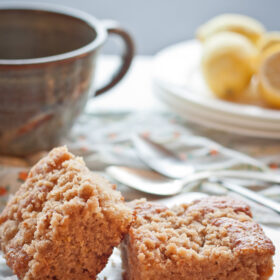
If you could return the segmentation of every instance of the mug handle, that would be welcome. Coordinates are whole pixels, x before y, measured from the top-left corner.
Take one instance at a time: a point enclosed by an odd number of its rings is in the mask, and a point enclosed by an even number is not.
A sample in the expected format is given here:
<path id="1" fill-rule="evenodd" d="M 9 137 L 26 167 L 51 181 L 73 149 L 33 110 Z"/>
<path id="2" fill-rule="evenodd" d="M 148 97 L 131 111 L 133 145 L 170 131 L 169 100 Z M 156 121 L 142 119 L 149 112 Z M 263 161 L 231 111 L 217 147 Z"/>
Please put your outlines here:
<path id="1" fill-rule="evenodd" d="M 120 26 L 117 22 L 108 20 L 102 22 L 109 35 L 112 34 L 117 35 L 124 41 L 125 47 L 124 52 L 122 56 L 122 60 L 120 66 L 112 76 L 112 77 L 108 83 L 100 88 L 96 90 L 95 96 L 101 95 L 103 93 L 115 86 L 124 76 L 127 72 L 132 62 L 135 52 L 135 47 L 134 42 L 130 34 L 122 28 Z"/>

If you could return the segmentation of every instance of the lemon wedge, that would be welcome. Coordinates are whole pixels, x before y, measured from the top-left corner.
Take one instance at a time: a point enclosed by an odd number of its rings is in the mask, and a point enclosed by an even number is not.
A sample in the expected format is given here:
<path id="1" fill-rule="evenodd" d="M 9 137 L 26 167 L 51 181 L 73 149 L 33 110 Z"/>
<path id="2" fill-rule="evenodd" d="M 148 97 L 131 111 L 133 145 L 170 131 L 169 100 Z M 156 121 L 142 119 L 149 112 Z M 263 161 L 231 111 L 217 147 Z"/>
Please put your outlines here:
<path id="1" fill-rule="evenodd" d="M 255 62 L 255 68 L 258 69 L 261 67 L 262 62 L 272 55 L 272 54 L 276 53 L 280 51 L 280 41 L 279 44 L 272 44 L 268 47 L 264 49 L 263 50 L 256 59 Z"/>
<path id="2" fill-rule="evenodd" d="M 255 46 L 245 37 L 239 34 L 231 32 L 222 32 L 213 36 L 205 43 L 202 56 L 202 71 L 206 82 L 212 91 L 217 97 L 230 100 L 234 99 L 240 96 L 250 83 L 251 78 L 255 71 L 253 63 L 254 59 L 258 56 L 258 52 Z"/>
<path id="3" fill-rule="evenodd" d="M 259 48 L 262 53 L 267 51 L 271 48 L 273 48 L 276 46 L 280 45 L 280 32 L 275 31 L 273 32 L 268 32 L 263 35 L 260 39 L 258 45 Z"/>
<path id="4" fill-rule="evenodd" d="M 224 14 L 215 17 L 204 24 L 197 30 L 197 37 L 200 41 L 205 42 L 209 38 L 215 34 L 220 32 L 227 31 L 238 33 L 244 36 L 250 40 L 253 44 L 257 44 L 259 40 L 265 31 L 264 26 L 258 21 L 250 17 L 242 15 L 236 14 Z"/>
<path id="5" fill-rule="evenodd" d="M 272 54 L 262 61 L 259 72 L 259 90 L 260 94 L 265 102 L 270 106 L 276 108 L 280 108 L 280 53 L 280 49 L 279 51 Z"/>

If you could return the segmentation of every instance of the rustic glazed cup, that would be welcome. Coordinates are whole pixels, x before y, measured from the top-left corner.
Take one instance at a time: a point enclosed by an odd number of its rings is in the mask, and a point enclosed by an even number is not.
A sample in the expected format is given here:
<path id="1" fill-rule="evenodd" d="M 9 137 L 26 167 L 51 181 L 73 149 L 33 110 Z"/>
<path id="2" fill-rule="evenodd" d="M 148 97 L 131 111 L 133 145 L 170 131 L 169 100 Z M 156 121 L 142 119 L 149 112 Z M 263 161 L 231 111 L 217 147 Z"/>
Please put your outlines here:
<path id="1" fill-rule="evenodd" d="M 130 35 L 115 22 L 105 21 L 99 21 L 90 15 L 73 9 L 42 4 L 0 4 L 0 154 L 24 156 L 37 151 L 49 149 L 59 144 L 61 137 L 67 133 L 76 118 L 82 111 L 89 97 L 97 96 L 111 88 L 120 81 L 127 71 L 131 63 L 134 52 L 134 45 Z M 94 76 L 97 57 L 100 49 L 110 34 L 118 35 L 124 42 L 125 49 L 121 65 L 108 83 L 101 88 L 96 90 L 94 86 Z"/>

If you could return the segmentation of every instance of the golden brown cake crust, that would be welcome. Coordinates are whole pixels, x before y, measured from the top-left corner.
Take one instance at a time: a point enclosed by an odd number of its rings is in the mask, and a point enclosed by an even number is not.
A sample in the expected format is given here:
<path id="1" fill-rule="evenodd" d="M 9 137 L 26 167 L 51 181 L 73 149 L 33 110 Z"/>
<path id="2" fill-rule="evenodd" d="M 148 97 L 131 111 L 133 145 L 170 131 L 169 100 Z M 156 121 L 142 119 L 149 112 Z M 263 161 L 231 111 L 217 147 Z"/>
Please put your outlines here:
<path id="1" fill-rule="evenodd" d="M 127 232 L 132 219 L 131 210 L 125 205 L 122 197 L 108 181 L 101 177 L 93 174 L 88 170 L 81 158 L 75 157 L 66 150 L 65 146 L 53 150 L 32 168 L 26 181 L 10 200 L 0 217 L 0 232 L 1 246 L 8 264 L 21 280 L 37 280 L 50 279 L 54 280 L 89 279 L 95 279 L 96 275 L 102 270 L 112 252 L 113 247 L 119 244 L 123 236 Z"/>
<path id="2" fill-rule="evenodd" d="M 185 204 L 169 209 L 163 206 L 141 200 L 130 204 L 136 211 L 136 219 L 122 243 L 122 257 L 126 280 L 155 280 L 159 279 L 194 280 L 267 280 L 272 273 L 273 264 L 272 259 L 275 249 L 272 243 L 265 235 L 261 227 L 252 220 L 252 216 L 249 206 L 243 202 L 227 197 L 209 197 L 189 204 Z"/>

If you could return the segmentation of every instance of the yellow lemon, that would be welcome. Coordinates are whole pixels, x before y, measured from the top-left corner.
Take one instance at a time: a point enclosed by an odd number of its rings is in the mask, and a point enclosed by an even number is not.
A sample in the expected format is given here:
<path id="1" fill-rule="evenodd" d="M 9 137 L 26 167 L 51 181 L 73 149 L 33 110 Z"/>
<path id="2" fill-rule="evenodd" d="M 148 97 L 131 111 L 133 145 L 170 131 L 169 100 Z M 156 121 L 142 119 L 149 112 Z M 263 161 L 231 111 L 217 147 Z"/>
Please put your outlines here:
<path id="1" fill-rule="evenodd" d="M 213 36 L 205 43 L 202 56 L 202 69 L 205 80 L 209 87 L 217 97 L 231 100 L 237 98 L 242 94 L 249 84 L 252 76 L 254 73 L 253 61 L 258 54 L 257 50 L 251 42 L 245 37 L 239 34 L 231 32 L 222 32 Z"/>
<path id="2" fill-rule="evenodd" d="M 254 62 L 255 68 L 256 69 L 258 70 L 261 66 L 260 66 L 264 60 L 273 54 L 280 51 L 280 41 L 279 44 L 275 43 L 276 44 L 270 44 L 272 45 L 268 46 L 261 51 L 260 52 L 258 58 L 257 56 Z"/>
<path id="3" fill-rule="evenodd" d="M 256 62 L 257 67 L 258 67 L 259 69 L 261 62 L 274 53 L 280 51 L 280 32 L 270 32 L 263 35 L 259 42 L 258 47 L 260 54 Z"/>
<path id="4" fill-rule="evenodd" d="M 258 21 L 250 17 L 238 14 L 224 14 L 217 16 L 207 22 L 197 29 L 197 37 L 200 41 L 205 42 L 209 38 L 215 34 L 221 32 L 228 31 L 238 33 L 244 36 L 250 40 L 253 44 L 257 44 L 259 40 L 265 31 L 264 26 Z"/>
<path id="5" fill-rule="evenodd" d="M 276 31 L 272 32 L 270 32 L 263 34 L 263 35 L 260 39 L 258 43 L 258 46 L 261 53 L 268 51 L 269 49 L 274 47 L 278 45 L 280 45 L 280 32 Z"/>
<path id="6" fill-rule="evenodd" d="M 272 54 L 262 61 L 259 72 L 259 88 L 260 94 L 265 102 L 270 106 L 276 108 L 280 108 L 280 49 L 279 51 Z"/>

